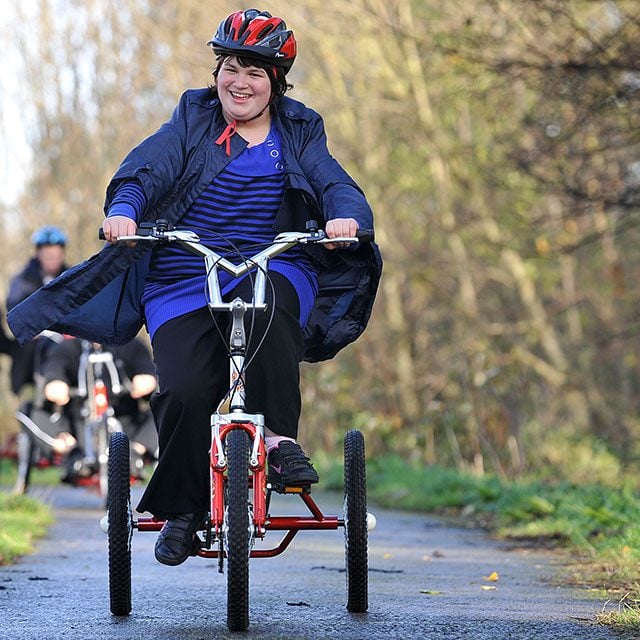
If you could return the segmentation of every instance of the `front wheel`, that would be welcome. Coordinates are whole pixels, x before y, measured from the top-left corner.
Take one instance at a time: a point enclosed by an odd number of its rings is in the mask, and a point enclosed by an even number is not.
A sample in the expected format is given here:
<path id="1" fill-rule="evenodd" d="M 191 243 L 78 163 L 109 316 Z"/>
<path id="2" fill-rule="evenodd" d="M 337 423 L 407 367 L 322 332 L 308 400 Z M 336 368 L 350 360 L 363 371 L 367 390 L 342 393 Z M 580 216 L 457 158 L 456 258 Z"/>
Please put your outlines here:
<path id="1" fill-rule="evenodd" d="M 247 433 L 241 429 L 232 429 L 226 437 L 227 473 L 226 496 L 226 518 L 227 522 L 226 533 L 227 567 L 227 626 L 232 631 L 245 631 L 249 625 L 249 577 L 250 527 L 248 495 L 248 465 L 249 445 Z"/>
<path id="2" fill-rule="evenodd" d="M 127 616 L 131 611 L 131 541 L 133 529 L 130 489 L 129 456 L 129 441 L 125 433 L 117 432 L 111 436 L 108 461 L 108 481 L 107 498 L 108 520 L 109 570 L 110 612 L 117 616 Z"/>
<path id="3" fill-rule="evenodd" d="M 364 437 L 360 431 L 351 430 L 346 433 L 344 444 L 344 519 L 347 595 L 347 609 L 352 612 L 365 612 L 368 607 L 368 557 L 366 471 Z"/>

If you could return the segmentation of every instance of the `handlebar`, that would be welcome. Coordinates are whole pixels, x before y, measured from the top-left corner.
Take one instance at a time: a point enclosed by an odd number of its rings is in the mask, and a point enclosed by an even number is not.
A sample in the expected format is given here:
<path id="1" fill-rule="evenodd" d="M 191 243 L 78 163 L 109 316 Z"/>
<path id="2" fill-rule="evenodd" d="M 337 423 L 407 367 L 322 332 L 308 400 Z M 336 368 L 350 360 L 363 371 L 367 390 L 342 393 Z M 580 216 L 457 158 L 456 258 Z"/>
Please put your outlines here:
<path id="1" fill-rule="evenodd" d="M 350 244 L 374 242 L 374 229 L 358 229 L 355 237 L 328 238 L 323 230 L 313 230 L 305 233 L 291 232 L 280 234 L 274 239 L 274 244 L 294 241 L 294 244 L 315 244 L 346 243 Z M 159 220 L 154 223 L 142 223 L 134 235 L 118 237 L 118 243 L 136 241 L 167 242 L 181 240 L 186 240 L 186 236 L 178 236 L 177 234 L 189 233 L 191 241 L 199 242 L 199 237 L 193 232 L 176 229 Z M 104 230 L 100 228 L 98 234 L 99 240 L 106 240 Z"/>
<path id="2" fill-rule="evenodd" d="M 298 244 L 321 244 L 338 243 L 353 244 L 363 242 L 371 242 L 373 238 L 373 230 L 358 230 L 356 237 L 348 237 L 328 238 L 325 232 L 318 229 L 314 222 L 307 223 L 308 232 L 287 232 L 277 235 L 273 242 L 251 257 L 243 258 L 238 266 L 202 243 L 198 235 L 192 230 L 173 228 L 163 220 L 159 220 L 154 223 L 141 223 L 136 234 L 118 237 L 118 243 L 145 241 L 162 243 L 175 242 L 192 253 L 200 256 L 204 259 L 207 278 L 208 304 L 211 309 L 231 311 L 235 303 L 223 302 L 217 270 L 221 269 L 236 278 L 243 276 L 252 271 L 257 271 L 254 286 L 253 299 L 247 308 L 266 310 L 265 297 L 265 283 L 269 260 Z"/>
<path id="3" fill-rule="evenodd" d="M 88 396 L 88 388 L 94 384 L 96 377 L 96 371 L 102 375 L 102 369 L 105 368 L 110 380 L 111 392 L 117 396 L 121 394 L 125 391 L 125 386 L 120 379 L 120 375 L 113 354 L 109 351 L 95 350 L 88 341 L 83 341 L 78 373 L 78 386 L 76 392 L 76 396 L 83 398 Z"/>

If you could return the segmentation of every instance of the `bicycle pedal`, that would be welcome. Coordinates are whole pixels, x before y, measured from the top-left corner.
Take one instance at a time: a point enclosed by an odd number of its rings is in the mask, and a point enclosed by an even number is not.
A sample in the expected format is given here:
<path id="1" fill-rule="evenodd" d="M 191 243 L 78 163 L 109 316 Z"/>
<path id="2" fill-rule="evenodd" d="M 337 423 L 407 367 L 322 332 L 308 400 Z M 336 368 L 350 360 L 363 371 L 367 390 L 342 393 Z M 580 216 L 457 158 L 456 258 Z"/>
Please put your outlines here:
<path id="1" fill-rule="evenodd" d="M 311 494 L 311 485 L 291 486 L 270 482 L 268 488 L 273 491 L 280 494 Z"/>

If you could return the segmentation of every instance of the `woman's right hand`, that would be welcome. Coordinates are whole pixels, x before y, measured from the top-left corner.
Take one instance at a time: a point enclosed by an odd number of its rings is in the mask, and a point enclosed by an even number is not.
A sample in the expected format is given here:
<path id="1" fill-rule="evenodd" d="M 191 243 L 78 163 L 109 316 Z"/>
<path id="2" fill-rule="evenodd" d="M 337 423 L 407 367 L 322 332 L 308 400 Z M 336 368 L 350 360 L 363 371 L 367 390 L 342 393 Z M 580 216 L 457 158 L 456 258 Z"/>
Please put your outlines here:
<path id="1" fill-rule="evenodd" d="M 117 243 L 117 238 L 121 236 L 132 235 L 136 234 L 137 230 L 137 225 L 135 221 L 125 216 L 114 215 L 106 218 L 102 226 L 105 238 L 109 242 L 113 244 Z M 126 245 L 132 247 L 136 245 L 136 242 L 131 242 Z"/>

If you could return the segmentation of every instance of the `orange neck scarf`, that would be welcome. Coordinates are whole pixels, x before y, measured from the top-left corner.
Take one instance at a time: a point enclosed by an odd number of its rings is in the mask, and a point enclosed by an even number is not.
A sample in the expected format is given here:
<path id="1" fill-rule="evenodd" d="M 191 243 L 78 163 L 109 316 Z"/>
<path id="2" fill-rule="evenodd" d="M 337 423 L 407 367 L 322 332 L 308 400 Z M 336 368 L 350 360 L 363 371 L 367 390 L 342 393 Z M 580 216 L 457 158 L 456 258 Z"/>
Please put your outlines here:
<path id="1" fill-rule="evenodd" d="M 229 123 L 220 136 L 216 139 L 215 144 L 221 145 L 225 144 L 226 155 L 230 157 L 231 149 L 231 139 L 237 130 L 237 120 L 234 119 L 231 123 Z"/>

